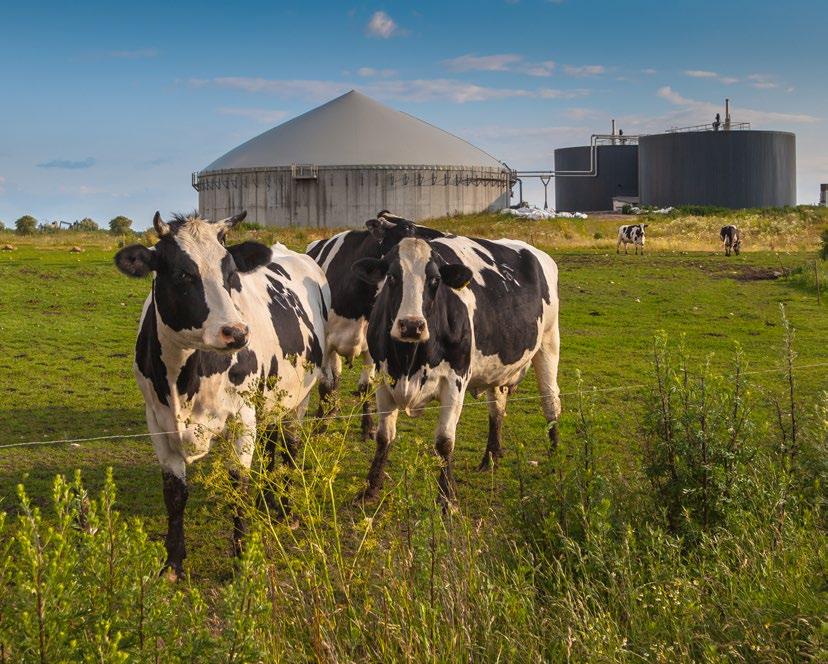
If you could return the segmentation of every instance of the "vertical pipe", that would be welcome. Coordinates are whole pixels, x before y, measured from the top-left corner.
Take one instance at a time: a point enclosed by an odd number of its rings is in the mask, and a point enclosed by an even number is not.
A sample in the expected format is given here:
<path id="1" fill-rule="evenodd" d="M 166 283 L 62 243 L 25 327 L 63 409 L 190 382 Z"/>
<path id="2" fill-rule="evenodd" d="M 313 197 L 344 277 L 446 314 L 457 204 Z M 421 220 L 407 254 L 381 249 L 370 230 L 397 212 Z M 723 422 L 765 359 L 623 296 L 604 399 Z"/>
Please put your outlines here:
<path id="1" fill-rule="evenodd" d="M 611 122 L 611 134 L 613 138 L 612 139 L 612 144 L 615 145 L 615 138 L 614 138 L 616 134 L 616 122 L 614 118 L 613 118 Z"/>
<path id="2" fill-rule="evenodd" d="M 725 127 L 724 125 L 725 130 L 729 130 L 731 127 L 730 104 L 729 98 L 726 98 L 725 103 Z"/>

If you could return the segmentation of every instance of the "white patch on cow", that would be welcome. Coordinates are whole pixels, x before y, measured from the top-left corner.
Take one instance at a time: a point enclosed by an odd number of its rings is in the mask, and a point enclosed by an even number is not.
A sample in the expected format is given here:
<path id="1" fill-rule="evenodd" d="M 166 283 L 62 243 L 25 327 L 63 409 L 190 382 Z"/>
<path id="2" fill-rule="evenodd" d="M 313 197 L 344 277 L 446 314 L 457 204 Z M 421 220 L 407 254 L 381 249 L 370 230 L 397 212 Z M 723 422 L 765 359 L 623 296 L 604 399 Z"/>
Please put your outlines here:
<path id="1" fill-rule="evenodd" d="M 426 282 L 426 267 L 431 258 L 431 248 L 426 241 L 415 238 L 404 238 L 399 244 L 399 257 L 402 275 L 402 297 L 400 305 L 392 325 L 390 334 L 393 338 L 403 341 L 411 341 L 402 337 L 400 330 L 400 322 L 407 320 L 419 320 L 423 322 L 424 328 L 417 341 L 425 341 L 429 339 L 429 332 L 423 311 L 423 301 Z"/>

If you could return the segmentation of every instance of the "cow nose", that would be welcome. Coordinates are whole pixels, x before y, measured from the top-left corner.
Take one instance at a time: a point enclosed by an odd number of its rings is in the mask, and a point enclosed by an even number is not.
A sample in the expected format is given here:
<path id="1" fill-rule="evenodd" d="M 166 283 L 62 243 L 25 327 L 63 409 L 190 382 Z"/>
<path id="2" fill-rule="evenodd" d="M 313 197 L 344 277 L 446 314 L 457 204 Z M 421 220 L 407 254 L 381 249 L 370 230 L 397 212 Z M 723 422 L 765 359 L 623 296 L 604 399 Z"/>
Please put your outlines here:
<path id="1" fill-rule="evenodd" d="M 399 329 L 401 338 L 412 339 L 419 339 L 425 329 L 426 322 L 423 318 L 407 318 L 398 320 Z"/>
<path id="2" fill-rule="evenodd" d="M 222 339 L 228 348 L 241 348 L 245 346 L 247 342 L 249 333 L 249 327 L 244 324 L 238 324 L 234 325 L 229 325 L 221 327 L 221 335 Z"/>

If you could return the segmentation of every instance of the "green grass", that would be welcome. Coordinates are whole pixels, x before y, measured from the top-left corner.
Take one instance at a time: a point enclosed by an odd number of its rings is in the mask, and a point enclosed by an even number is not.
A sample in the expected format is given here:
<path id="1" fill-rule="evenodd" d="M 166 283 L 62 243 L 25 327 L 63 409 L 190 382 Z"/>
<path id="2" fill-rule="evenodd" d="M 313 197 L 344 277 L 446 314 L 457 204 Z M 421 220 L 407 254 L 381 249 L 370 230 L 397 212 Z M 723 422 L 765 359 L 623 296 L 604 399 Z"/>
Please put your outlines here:
<path id="1" fill-rule="evenodd" d="M 640 467 L 641 414 L 652 386 L 653 337 L 662 330 L 674 341 L 682 337 L 691 356 L 710 359 L 713 369 L 726 375 L 731 369 L 736 342 L 744 349 L 757 406 L 756 419 L 765 435 L 771 426 L 769 397 L 783 392 L 778 371 L 784 339 L 778 303 L 783 303 L 796 331 L 797 390 L 809 411 L 828 384 L 828 367 L 803 368 L 828 362 L 824 344 L 828 323 L 825 295 L 818 305 L 815 292 L 796 280 L 796 268 L 813 263 L 810 241 L 818 236 L 819 223 L 809 230 L 801 246 L 788 246 L 787 251 L 745 251 L 740 257 L 724 258 L 713 241 L 708 251 L 692 251 L 700 238 L 689 237 L 687 249 L 674 237 L 642 256 L 619 256 L 594 234 L 602 229 L 611 240 L 619 219 L 515 224 L 506 219 L 480 216 L 436 223 L 463 233 L 524 237 L 550 251 L 560 267 L 562 353 L 559 381 L 563 393 L 562 452 L 576 459 L 576 373 L 580 371 L 585 385 L 597 387 L 592 435 L 598 467 L 605 478 L 629 490 L 616 510 L 637 513 L 636 496 L 648 493 Z M 130 367 L 137 322 L 150 283 L 121 277 L 111 263 L 118 239 L 102 235 L 57 234 L 46 238 L 18 238 L 7 233 L 0 237 L 17 245 L 14 251 L 0 252 L 0 381 L 4 396 L 0 410 L 0 445 L 42 440 L 130 434 L 145 431 L 142 400 Z M 486 544 L 509 566 L 503 549 L 527 523 L 500 530 L 516 514 L 530 515 L 532 509 L 521 507 L 521 497 L 546 488 L 557 468 L 549 463 L 543 416 L 533 398 L 537 392 L 531 371 L 510 405 L 504 429 L 507 456 L 495 474 L 474 472 L 485 447 L 487 408 L 469 397 L 458 430 L 455 473 L 464 517 L 501 524 L 491 532 L 504 541 Z M 107 467 L 112 467 L 118 487 L 117 507 L 126 517 L 141 517 L 151 541 L 162 542 L 165 526 L 159 470 L 147 438 L 124 439 L 0 449 L 0 509 L 17 515 L 16 483 L 24 483 L 34 506 L 51 503 L 53 477 L 80 468 L 87 486 L 93 493 L 103 487 Z M 223 587 L 232 572 L 229 517 L 211 487 L 216 478 L 211 462 L 200 463 L 187 512 L 188 567 L 198 588 Z M 313 444 L 326 450 L 315 464 L 321 469 L 332 468 L 332 499 L 345 535 L 344 549 L 354 551 L 364 513 L 349 501 L 362 483 L 374 449 L 356 435 L 357 421 L 339 420 Z M 415 420 L 401 415 L 397 442 L 391 454 L 389 496 L 395 493 L 432 443 L 434 410 Z M 319 232 L 265 230 L 248 233 L 265 240 L 278 239 L 299 250 Z M 621 642 L 625 635 L 612 633 L 625 621 L 584 608 L 584 620 L 597 620 L 591 628 Z M 342 412 L 357 407 L 352 394 L 357 368 L 346 371 Z M 585 593 L 596 593 L 600 576 L 569 570 Z M 642 560 L 639 568 L 625 570 L 643 585 L 655 572 Z M 652 544 L 666 566 L 671 543 L 655 534 Z M 525 638 L 540 638 L 531 652 L 545 652 L 536 626 L 526 626 Z M 539 594 L 558 592 L 510 576 L 510 583 L 526 584 Z M 694 226 L 696 220 L 674 217 L 654 223 Z M 588 643 L 586 623 L 574 627 L 579 644 Z M 407 509 L 422 510 L 426 492 Z M 807 541 L 790 556 L 808 556 Z M 86 247 L 81 254 L 67 252 L 74 243 Z M 496 574 L 530 574 L 526 571 L 500 569 Z M 436 477 L 431 461 L 422 477 Z M 793 271 L 793 278 L 764 278 Z M 713 556 L 719 544 L 710 544 L 705 555 Z M 451 643 L 442 643 L 440 652 L 451 652 Z M 781 561 L 774 560 L 768 569 L 780 569 Z M 506 583 L 502 592 L 517 591 Z M 475 602 L 473 592 L 464 601 Z"/>

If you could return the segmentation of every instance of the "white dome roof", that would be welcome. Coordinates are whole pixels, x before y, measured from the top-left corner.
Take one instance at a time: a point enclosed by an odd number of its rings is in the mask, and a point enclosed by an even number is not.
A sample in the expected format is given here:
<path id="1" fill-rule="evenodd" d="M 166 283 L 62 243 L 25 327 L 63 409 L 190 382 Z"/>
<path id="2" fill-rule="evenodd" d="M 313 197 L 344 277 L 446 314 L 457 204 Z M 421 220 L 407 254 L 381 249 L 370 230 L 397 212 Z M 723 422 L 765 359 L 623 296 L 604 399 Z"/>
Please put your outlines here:
<path id="1" fill-rule="evenodd" d="M 319 166 L 374 165 L 462 166 L 503 168 L 497 159 L 460 138 L 407 114 L 385 106 L 359 92 L 352 91 L 259 135 L 227 153 L 206 167 L 205 171 L 248 168 L 286 166 L 293 164 L 314 164 Z"/>

